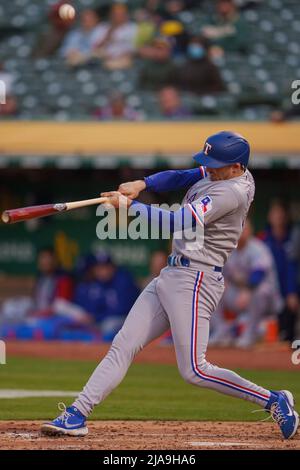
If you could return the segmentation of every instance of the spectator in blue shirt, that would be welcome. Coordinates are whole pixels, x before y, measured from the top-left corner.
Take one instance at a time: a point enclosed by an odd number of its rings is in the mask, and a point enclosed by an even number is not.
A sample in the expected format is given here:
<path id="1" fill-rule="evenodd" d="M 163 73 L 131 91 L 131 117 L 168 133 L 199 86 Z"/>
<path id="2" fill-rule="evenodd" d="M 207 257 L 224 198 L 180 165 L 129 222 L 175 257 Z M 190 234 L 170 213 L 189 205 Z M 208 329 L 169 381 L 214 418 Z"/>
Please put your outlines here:
<path id="1" fill-rule="evenodd" d="M 277 271 L 281 293 L 285 303 L 283 310 L 280 315 L 280 329 L 282 340 L 292 341 L 295 337 L 295 332 L 297 316 L 299 309 L 299 299 L 297 291 L 297 272 L 298 268 L 296 259 L 292 255 L 291 243 L 292 227 L 289 218 L 287 205 L 279 201 L 274 201 L 271 205 L 268 215 L 268 226 L 261 237 L 270 249 L 273 255 Z"/>
<path id="2" fill-rule="evenodd" d="M 138 289 L 130 273 L 123 269 L 116 266 L 109 255 L 104 252 L 95 256 L 92 268 L 92 279 L 79 283 L 76 289 L 74 298 L 74 302 L 93 317 L 94 322 L 100 327 L 102 337 L 104 341 L 111 341 L 122 325 L 126 317 L 137 297 L 139 293 Z"/>

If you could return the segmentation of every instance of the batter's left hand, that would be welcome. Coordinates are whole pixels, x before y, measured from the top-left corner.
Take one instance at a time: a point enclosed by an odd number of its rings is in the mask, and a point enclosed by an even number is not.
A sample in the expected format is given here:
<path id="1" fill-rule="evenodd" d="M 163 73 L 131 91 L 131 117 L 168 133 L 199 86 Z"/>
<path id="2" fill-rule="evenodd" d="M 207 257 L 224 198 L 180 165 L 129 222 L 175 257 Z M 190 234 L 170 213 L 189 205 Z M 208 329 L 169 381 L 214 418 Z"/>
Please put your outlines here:
<path id="1" fill-rule="evenodd" d="M 101 197 L 106 197 L 108 200 L 107 204 L 112 206 L 115 208 L 127 208 L 131 206 L 132 200 L 123 195 L 118 191 L 112 191 L 108 192 L 105 192 L 101 193 Z"/>

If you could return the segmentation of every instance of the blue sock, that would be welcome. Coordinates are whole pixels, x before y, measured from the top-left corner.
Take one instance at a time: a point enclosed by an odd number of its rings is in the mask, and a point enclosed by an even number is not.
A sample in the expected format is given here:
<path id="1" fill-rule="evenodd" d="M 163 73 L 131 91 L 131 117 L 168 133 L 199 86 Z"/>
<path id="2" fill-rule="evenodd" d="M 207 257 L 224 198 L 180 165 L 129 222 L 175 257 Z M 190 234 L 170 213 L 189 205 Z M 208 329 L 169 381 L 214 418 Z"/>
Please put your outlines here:
<path id="1" fill-rule="evenodd" d="M 83 419 L 87 419 L 86 418 L 78 409 L 79 408 L 77 408 L 72 405 L 73 406 L 68 407 L 68 411 L 69 409 L 70 411 L 78 416 Z"/>
<path id="2" fill-rule="evenodd" d="M 278 392 L 270 391 L 271 394 L 269 400 L 266 405 L 265 408 L 265 409 L 270 410 L 271 407 L 274 402 L 278 401 Z"/>

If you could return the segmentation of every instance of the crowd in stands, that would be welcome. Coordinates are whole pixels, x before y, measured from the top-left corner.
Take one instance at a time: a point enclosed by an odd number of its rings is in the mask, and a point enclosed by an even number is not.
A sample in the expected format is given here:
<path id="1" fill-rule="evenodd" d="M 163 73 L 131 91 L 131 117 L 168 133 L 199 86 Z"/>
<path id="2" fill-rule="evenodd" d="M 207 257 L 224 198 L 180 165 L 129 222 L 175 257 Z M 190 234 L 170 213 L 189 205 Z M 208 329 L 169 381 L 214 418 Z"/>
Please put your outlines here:
<path id="1" fill-rule="evenodd" d="M 281 0 L 268 3 L 261 0 L 201 0 L 197 1 L 173 0 L 137 0 L 133 2 L 104 2 L 90 1 L 90 7 L 85 7 L 74 0 L 77 14 L 73 19 L 62 19 L 59 13 L 64 0 L 58 0 L 49 10 L 46 18 L 41 16 L 39 27 L 33 27 L 30 34 L 36 38 L 26 44 L 28 28 L 16 30 L 16 34 L 24 34 L 24 38 L 11 36 L 12 32 L 3 31 L 0 37 L 0 62 L 10 64 L 5 73 L 16 79 L 19 90 L 14 94 L 14 85 L 10 87 L 6 105 L 0 105 L 0 118 L 49 115 L 55 119 L 64 112 L 67 120 L 73 117 L 85 117 L 107 120 L 144 120 L 150 118 L 170 119 L 158 107 L 160 89 L 172 87 L 190 102 L 188 112 L 181 115 L 179 119 L 190 119 L 201 114 L 228 115 L 239 113 L 245 119 L 269 119 L 275 123 L 299 118 L 299 106 L 291 105 L 289 75 L 294 76 L 299 65 L 299 47 L 295 39 L 299 29 L 299 22 L 293 12 L 296 6 L 289 2 L 288 9 L 279 9 Z M 89 94 L 100 102 L 115 92 L 123 94 L 125 112 L 109 113 L 93 108 L 89 100 Z M 81 71 L 88 71 L 86 81 L 92 89 L 80 102 L 77 95 L 83 92 L 84 79 L 76 91 L 76 76 Z M 40 66 L 56 83 L 48 92 L 49 78 L 40 87 L 34 82 L 38 77 Z M 22 52 L 16 48 L 7 53 L 6 40 L 8 45 L 24 41 L 21 49 L 27 50 L 25 72 L 23 76 Z M 124 77 L 111 82 L 112 72 L 118 72 Z M 63 84 L 66 79 L 74 86 L 67 91 Z M 277 10 L 283 21 L 277 25 Z M 283 74 L 282 64 L 287 65 L 287 75 Z M 285 20 L 291 18 L 290 28 L 286 26 Z M 60 88 L 64 90 L 60 101 L 58 92 Z M 54 97 L 58 94 L 57 102 L 52 99 L 52 89 Z M 127 112 L 128 108 L 137 108 L 133 111 Z"/>
<path id="2" fill-rule="evenodd" d="M 36 43 L 32 50 L 31 60 L 56 57 L 64 60 L 65 65 L 75 69 L 101 66 L 108 70 L 129 70 L 136 61 L 140 63 L 139 88 L 157 93 L 160 101 L 160 90 L 173 88 L 173 95 L 188 92 L 201 96 L 218 94 L 226 90 L 217 62 L 219 57 L 234 52 L 242 55 L 246 53 L 249 36 L 246 25 L 240 14 L 239 10 L 248 6 L 253 6 L 256 2 L 237 2 L 233 0 L 216 0 L 213 7 L 211 17 L 207 19 L 207 24 L 199 24 L 198 30 L 191 32 L 180 18 L 180 14 L 187 12 L 193 13 L 194 8 L 201 8 L 202 2 L 174 0 L 161 1 L 145 0 L 141 7 L 130 10 L 130 4 L 116 3 L 94 9 L 81 9 L 77 19 L 62 19 L 59 14 L 60 8 L 65 1 L 61 0 L 52 6 L 48 14 L 48 25 L 37 37 Z M 134 113 L 124 104 L 120 105 L 123 96 L 117 105 L 125 108 L 120 111 L 108 110 L 96 110 L 90 117 L 106 120 L 108 119 L 141 120 L 145 118 L 142 113 Z M 18 116 L 18 106 L 14 95 L 10 94 L 6 107 L 1 106 L 1 115 L 6 116 Z M 195 112 L 192 108 L 176 113 L 161 110 L 161 118 L 190 118 Z"/>
<path id="3" fill-rule="evenodd" d="M 229 0 L 218 0 L 215 14 L 212 20 L 213 25 L 205 27 L 196 35 L 190 35 L 175 15 L 186 8 L 192 8 L 196 2 L 180 2 L 176 1 L 158 2 L 145 2 L 146 6 L 135 11 L 131 20 L 126 4 L 115 4 L 111 8 L 107 19 L 104 10 L 85 10 L 81 13 L 78 27 L 70 30 L 66 27 L 64 40 L 58 43 L 57 53 L 63 57 L 68 65 L 75 67 L 101 62 L 102 66 L 110 70 L 129 69 L 136 58 L 142 61 L 140 76 L 140 88 L 157 91 L 161 117 L 168 119 L 186 119 L 192 116 L 193 110 L 184 108 L 180 102 L 180 90 L 195 93 L 201 95 L 218 93 L 226 90 L 221 75 L 213 60 L 214 55 L 223 54 L 228 50 L 244 51 L 243 45 L 247 39 L 244 26 L 240 22 L 238 11 L 234 3 Z M 96 110 L 94 116 L 101 120 L 144 120 L 143 114 L 136 112 L 127 105 L 124 97 L 119 92 L 117 97 L 112 98 L 111 103 L 103 109 Z"/>
<path id="4" fill-rule="evenodd" d="M 178 17 L 177 13 L 192 6 L 192 2 L 176 2 L 172 1 L 160 2 L 145 1 L 145 7 L 134 11 L 131 17 L 126 5 L 122 3 L 113 4 L 108 13 L 102 9 L 95 10 L 89 9 L 83 10 L 80 15 L 79 24 L 69 31 L 70 24 L 64 25 L 64 35 L 63 40 L 57 42 L 56 52 L 65 58 L 68 64 L 74 66 L 98 59 L 109 69 L 121 69 L 130 67 L 135 57 L 140 57 L 150 62 L 157 62 L 162 63 L 169 62 L 173 59 L 179 61 L 186 59 L 188 50 L 192 51 L 192 58 L 200 60 L 207 55 L 222 55 L 231 51 L 243 53 L 247 52 L 248 37 L 244 21 L 240 17 L 238 8 L 233 0 L 217 0 L 215 11 L 208 24 L 199 27 L 198 41 L 206 41 L 206 47 L 195 53 L 196 47 L 189 47 L 189 43 L 192 37 Z M 53 8 L 57 11 L 59 4 Z M 47 53 L 54 53 L 53 49 Z M 54 22 L 52 13 L 51 18 Z"/>
<path id="5" fill-rule="evenodd" d="M 122 325 L 130 309 L 141 291 L 167 264 L 167 254 L 163 251 L 154 251 L 149 264 L 149 275 L 143 280 L 135 280 L 127 270 L 116 265 L 109 253 L 88 254 L 79 258 L 72 274 L 60 270 L 54 251 L 50 248 L 45 248 L 39 252 L 37 263 L 38 273 L 31 298 L 7 299 L 2 305 L 0 313 L 0 336 L 8 338 L 34 339 L 95 340 L 111 341 Z M 286 205 L 279 200 L 271 202 L 268 214 L 266 229 L 255 236 L 250 219 L 247 220 L 237 248 L 232 254 L 224 268 L 225 290 L 222 300 L 212 318 L 210 344 L 216 346 L 234 346 L 247 349 L 268 336 L 267 325 L 273 328 L 271 340 L 283 340 L 291 343 L 297 337 L 300 309 L 300 227 L 291 223 Z"/>

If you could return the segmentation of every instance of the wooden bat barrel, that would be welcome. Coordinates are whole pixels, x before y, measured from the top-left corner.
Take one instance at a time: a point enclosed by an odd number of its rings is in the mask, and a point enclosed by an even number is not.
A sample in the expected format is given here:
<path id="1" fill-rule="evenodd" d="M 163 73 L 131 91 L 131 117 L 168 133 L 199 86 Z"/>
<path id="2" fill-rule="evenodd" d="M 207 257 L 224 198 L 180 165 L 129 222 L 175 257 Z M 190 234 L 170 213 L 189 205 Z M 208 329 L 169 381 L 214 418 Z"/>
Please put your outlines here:
<path id="1" fill-rule="evenodd" d="M 66 210 L 66 204 L 48 204 L 46 205 L 32 206 L 4 211 L 2 215 L 2 221 L 6 224 L 10 224 L 27 220 L 35 218 L 43 217 L 54 214 L 54 213 L 59 212 Z"/>

